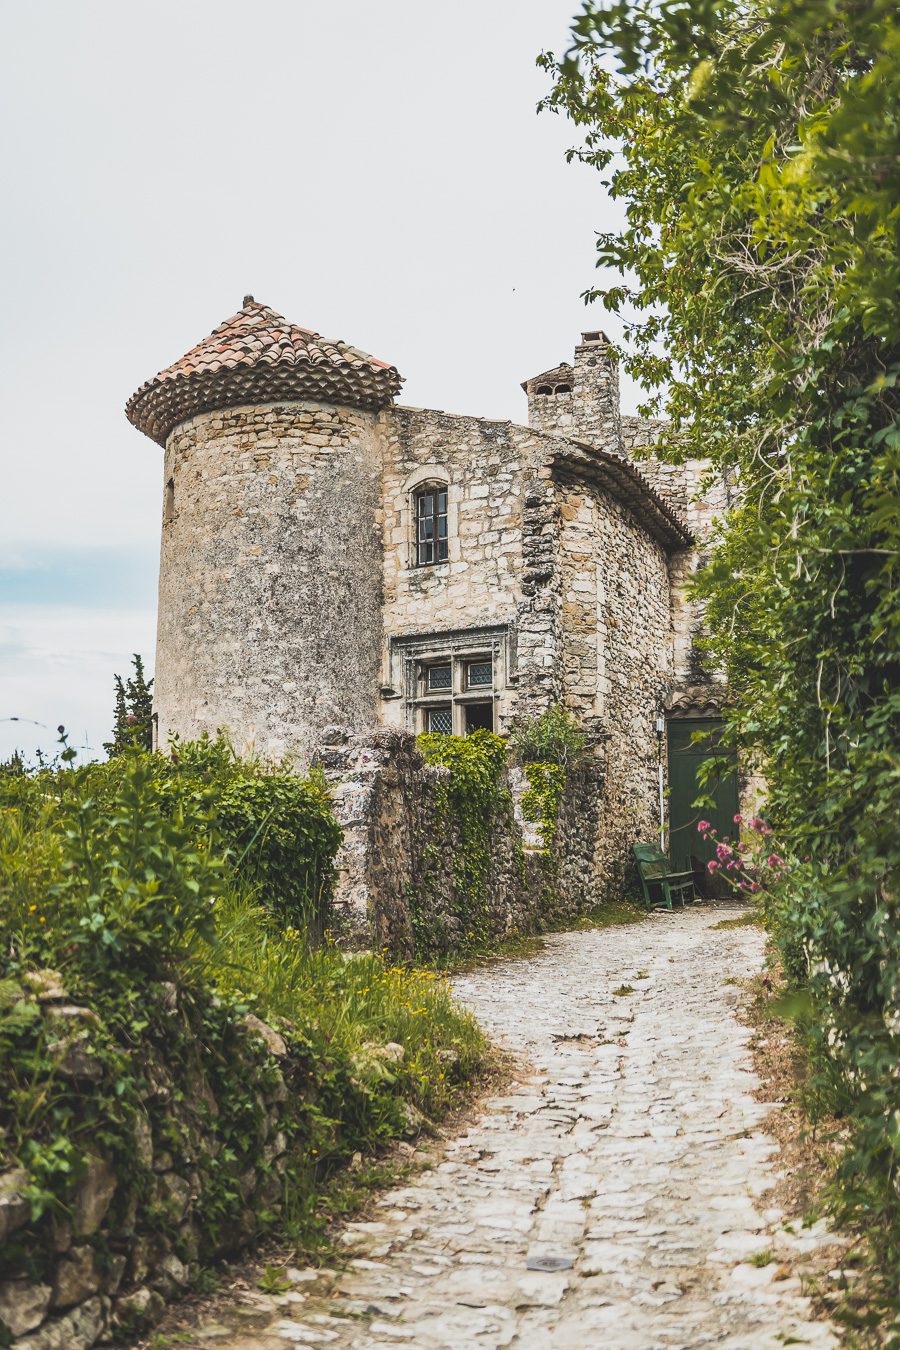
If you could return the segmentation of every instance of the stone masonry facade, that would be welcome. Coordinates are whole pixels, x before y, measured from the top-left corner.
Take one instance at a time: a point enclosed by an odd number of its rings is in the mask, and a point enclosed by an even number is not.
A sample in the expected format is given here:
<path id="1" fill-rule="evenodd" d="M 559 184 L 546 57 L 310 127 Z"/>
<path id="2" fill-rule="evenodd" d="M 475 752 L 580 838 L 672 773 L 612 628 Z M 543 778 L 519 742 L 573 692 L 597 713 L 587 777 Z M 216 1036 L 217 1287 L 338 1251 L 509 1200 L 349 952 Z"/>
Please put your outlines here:
<path id="1" fill-rule="evenodd" d="M 159 744 L 225 728 L 237 750 L 311 764 L 324 747 L 388 732 L 509 730 L 559 703 L 575 715 L 593 744 L 595 796 L 590 815 L 595 899 L 618 888 L 631 844 L 659 830 L 660 718 L 701 683 L 708 703 L 715 695 L 695 647 L 700 622 L 684 590 L 702 539 L 728 501 L 725 485 L 703 486 L 702 464 L 673 465 L 643 456 L 666 426 L 620 415 L 617 367 L 602 332 L 584 333 L 573 360 L 526 382 L 528 426 L 449 414 L 395 404 L 400 379 L 394 368 L 342 343 L 328 343 L 247 297 L 242 309 L 183 359 L 138 390 L 128 405 L 129 418 L 166 449 L 156 685 Z M 345 870 L 359 915 L 378 907 L 356 861 L 378 829 L 360 804 L 379 801 L 379 792 L 357 790 L 359 759 L 336 800 L 348 803 Z M 384 744 L 368 762 L 384 761 Z"/>

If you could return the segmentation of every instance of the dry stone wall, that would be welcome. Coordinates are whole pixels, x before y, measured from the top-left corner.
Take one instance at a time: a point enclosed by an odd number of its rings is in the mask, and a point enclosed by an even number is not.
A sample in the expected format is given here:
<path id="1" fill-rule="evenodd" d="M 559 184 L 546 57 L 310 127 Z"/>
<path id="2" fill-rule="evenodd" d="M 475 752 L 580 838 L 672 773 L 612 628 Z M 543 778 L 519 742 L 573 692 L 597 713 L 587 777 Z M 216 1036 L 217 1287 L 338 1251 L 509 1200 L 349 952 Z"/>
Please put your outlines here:
<path id="1" fill-rule="evenodd" d="M 602 760 L 594 755 L 569 771 L 549 848 L 545 848 L 536 828 L 523 819 L 521 804 L 527 784 L 521 770 L 507 766 L 487 822 L 487 861 L 477 935 L 471 930 L 467 896 L 459 881 L 459 865 L 467 846 L 459 827 L 443 808 L 441 786 L 447 783 L 448 769 L 425 761 L 412 734 L 385 729 L 365 737 L 352 737 L 332 727 L 331 742 L 321 750 L 319 760 L 327 776 L 346 838 L 337 859 L 341 878 L 337 901 L 342 928 L 403 960 L 452 954 L 478 943 L 496 944 L 509 936 L 541 931 L 551 924 L 586 913 L 598 900 L 595 869 L 595 848 L 602 789 Z"/>
<path id="2" fill-rule="evenodd" d="M 667 424 L 664 420 L 623 417 L 622 422 L 623 444 L 627 455 L 636 457 L 640 471 L 650 484 L 678 508 L 698 543 L 698 548 L 676 552 L 671 560 L 673 646 L 674 650 L 673 697 L 687 689 L 708 689 L 711 699 L 721 683 L 719 673 L 711 669 L 698 641 L 704 633 L 703 609 L 688 597 L 691 577 L 702 561 L 704 543 L 709 539 L 715 524 L 733 505 L 733 487 L 725 478 L 711 479 L 708 462 L 691 458 L 678 465 L 640 453 L 666 436 Z"/>
<path id="3" fill-rule="evenodd" d="M 496 730 L 506 731 L 515 712 L 520 681 L 521 637 L 517 621 L 523 605 L 523 570 L 526 564 L 522 531 L 526 493 L 535 473 L 527 452 L 509 424 L 416 409 L 391 408 L 380 416 L 384 462 L 384 631 L 389 640 L 485 629 L 510 632 L 500 661 L 495 662 Z M 415 489 L 429 483 L 447 484 L 449 556 L 447 563 L 416 566 L 413 506 Z M 402 653 L 388 642 L 383 657 L 382 723 L 397 729 L 413 729 L 408 705 L 402 700 L 406 682 Z"/>
<path id="4" fill-rule="evenodd" d="M 264 1228 L 263 1216 L 276 1217 L 282 1205 L 285 1173 L 292 1160 L 292 1139 L 303 1136 L 304 1113 L 310 1094 L 308 1049 L 249 1013 L 241 1018 L 222 1009 L 214 1045 L 197 1027 L 191 1047 L 173 1064 L 157 1046 L 148 1044 L 144 1066 L 147 1082 L 140 1112 L 134 1115 L 131 1147 L 110 1147 L 103 1137 L 74 1181 L 65 1211 L 45 1210 L 34 1218 L 24 1187 L 35 1183 L 21 1168 L 0 1175 L 0 1342 L 17 1350 L 87 1350 L 97 1342 L 132 1343 L 134 1330 L 157 1319 L 165 1303 L 193 1285 L 203 1264 L 239 1249 Z M 33 999 L 49 1029 L 58 1036 L 61 1022 L 85 1026 L 95 1013 L 73 1006 L 57 973 L 43 970 L 33 975 Z M 58 1078 L 63 1091 L 90 1093 L 104 1072 L 84 1042 L 75 1038 L 59 1061 Z M 198 1010 L 171 985 L 160 989 L 173 1025 L 184 1035 L 184 1023 Z M 246 1088 L 246 1097 L 236 1104 L 223 1088 L 223 1059 Z"/>
<path id="5" fill-rule="evenodd" d="M 390 409 L 381 416 L 389 428 L 385 444 L 385 537 L 390 543 L 385 562 L 385 630 L 387 635 L 506 623 L 515 635 L 515 675 L 499 690 L 499 731 L 562 701 L 599 739 L 598 755 L 603 766 L 603 812 L 592 828 L 595 850 L 594 896 L 614 893 L 621 884 L 631 844 L 658 831 L 658 741 L 655 725 L 673 680 L 670 574 L 666 552 L 631 512 L 590 476 L 590 456 L 586 451 L 584 476 L 562 478 L 556 463 L 568 444 L 562 437 L 531 428 L 407 409 Z M 450 559 L 439 567 L 415 567 L 410 502 L 417 483 L 433 478 L 448 483 L 450 499 Z M 602 344 L 587 343 L 578 348 L 575 367 L 613 396 L 615 371 Z M 383 720 L 398 729 L 411 724 L 392 675 L 391 697 L 383 703 Z M 362 907 L 368 889 L 356 873 L 352 883 Z M 360 788 L 339 787 L 358 805 Z"/>

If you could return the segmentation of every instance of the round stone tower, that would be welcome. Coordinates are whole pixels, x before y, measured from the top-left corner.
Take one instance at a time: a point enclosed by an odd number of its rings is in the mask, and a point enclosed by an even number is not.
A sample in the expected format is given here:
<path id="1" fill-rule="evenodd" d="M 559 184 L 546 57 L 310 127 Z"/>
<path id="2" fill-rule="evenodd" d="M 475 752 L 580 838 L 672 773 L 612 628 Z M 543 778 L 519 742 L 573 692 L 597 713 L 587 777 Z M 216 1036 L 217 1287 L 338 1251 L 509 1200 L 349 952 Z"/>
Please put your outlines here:
<path id="1" fill-rule="evenodd" d="M 189 353 L 139 388 L 125 407 L 130 422 L 165 448 L 155 699 L 161 747 L 173 732 L 185 739 L 224 728 L 238 751 L 307 757 L 329 723 L 360 731 L 376 723 L 382 631 L 381 459 L 378 411 L 392 402 L 402 383 L 396 369 L 352 347 L 295 326 L 248 295 L 241 309 Z"/>

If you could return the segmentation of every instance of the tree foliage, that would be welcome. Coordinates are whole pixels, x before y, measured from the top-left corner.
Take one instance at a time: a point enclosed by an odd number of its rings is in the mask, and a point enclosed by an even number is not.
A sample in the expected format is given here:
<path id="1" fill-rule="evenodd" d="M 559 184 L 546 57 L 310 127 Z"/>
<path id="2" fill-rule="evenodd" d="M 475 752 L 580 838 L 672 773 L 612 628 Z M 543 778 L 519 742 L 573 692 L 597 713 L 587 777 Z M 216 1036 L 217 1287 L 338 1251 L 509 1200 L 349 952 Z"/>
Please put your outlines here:
<path id="1" fill-rule="evenodd" d="M 110 757 L 120 754 L 125 750 L 133 748 L 153 750 L 152 711 L 152 688 L 154 681 L 146 679 L 142 657 L 134 653 L 132 660 L 134 674 L 125 680 L 118 674 L 114 675 L 115 694 L 113 740 L 103 745 Z"/>
<path id="2" fill-rule="evenodd" d="M 587 293 L 626 317 L 625 365 L 649 390 L 645 412 L 665 411 L 672 425 L 662 456 L 698 456 L 740 479 L 741 505 L 721 527 L 697 586 L 707 603 L 712 650 L 727 672 L 731 695 L 731 737 L 762 764 L 769 787 L 768 813 L 783 843 L 799 861 L 780 909 L 779 931 L 795 968 L 803 970 L 822 1011 L 824 1052 L 848 1096 L 856 1130 L 844 1164 L 845 1192 L 860 1212 L 880 1208 L 896 1231 L 900 1142 L 897 1069 L 900 1016 L 898 754 L 900 607 L 897 599 L 900 433 L 900 134 L 900 24 L 894 0 L 614 0 L 586 4 L 572 25 L 573 46 L 564 56 L 540 58 L 555 82 L 546 104 L 574 119 L 584 137 L 572 154 L 599 168 L 611 195 L 625 204 L 624 227 L 598 237 L 598 264 L 618 271 L 615 283 Z"/>

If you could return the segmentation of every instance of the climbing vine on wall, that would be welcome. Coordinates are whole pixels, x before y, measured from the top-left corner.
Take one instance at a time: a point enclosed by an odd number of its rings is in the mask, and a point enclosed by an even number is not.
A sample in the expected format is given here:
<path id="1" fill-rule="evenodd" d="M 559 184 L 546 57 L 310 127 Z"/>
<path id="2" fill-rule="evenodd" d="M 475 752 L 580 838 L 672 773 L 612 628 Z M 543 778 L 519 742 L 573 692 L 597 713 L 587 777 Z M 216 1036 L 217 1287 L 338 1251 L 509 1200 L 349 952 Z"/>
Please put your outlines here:
<path id="1" fill-rule="evenodd" d="M 523 795 L 521 805 L 526 819 L 540 826 L 542 843 L 548 863 L 555 836 L 557 819 L 567 780 L 569 768 L 581 760 L 588 749 L 588 739 L 573 716 L 560 705 L 553 705 L 537 717 L 521 721 L 512 732 L 512 742 L 522 761 L 529 788 Z"/>
<path id="2" fill-rule="evenodd" d="M 544 853 L 549 854 L 554 841 L 558 814 L 566 783 L 566 770 L 560 765 L 548 761 L 524 764 L 524 771 L 530 787 L 522 796 L 521 806 L 526 819 L 539 825 Z"/>
<path id="3" fill-rule="evenodd" d="M 512 810 L 511 796 L 503 781 L 508 748 L 501 738 L 487 731 L 478 731 L 465 738 L 438 734 L 426 734 L 419 737 L 419 745 L 427 763 L 440 766 L 449 771 L 435 780 L 434 833 L 448 840 L 452 851 L 454 919 L 458 929 L 455 944 L 459 949 L 481 946 L 492 937 L 489 883 L 494 843 L 493 827 L 499 815 Z M 417 948 L 428 950 L 429 935 L 420 931 L 417 935 Z M 415 900 L 413 896 L 413 923 L 416 927 Z"/>

